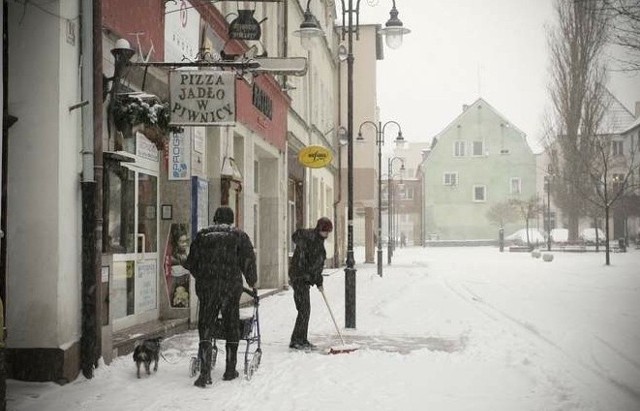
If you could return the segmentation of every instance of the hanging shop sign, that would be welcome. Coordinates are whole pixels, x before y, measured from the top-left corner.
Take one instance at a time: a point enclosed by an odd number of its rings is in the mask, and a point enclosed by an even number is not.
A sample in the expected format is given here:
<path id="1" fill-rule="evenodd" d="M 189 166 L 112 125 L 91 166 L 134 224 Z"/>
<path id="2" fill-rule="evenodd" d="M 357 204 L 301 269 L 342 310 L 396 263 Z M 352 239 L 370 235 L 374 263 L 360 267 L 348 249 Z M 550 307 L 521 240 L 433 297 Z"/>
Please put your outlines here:
<path id="1" fill-rule="evenodd" d="M 236 117 L 235 96 L 235 73 L 230 71 L 182 70 L 175 70 L 170 72 L 169 80 L 171 113 L 170 125 L 196 126 L 215 125 L 234 125 Z"/>
<path id="2" fill-rule="evenodd" d="M 261 34 L 260 22 L 257 21 L 253 16 L 255 10 L 238 10 L 238 17 L 231 22 L 229 26 L 228 32 L 230 39 L 247 40 L 260 40 Z"/>
<path id="3" fill-rule="evenodd" d="M 312 145 L 306 147 L 300 151 L 298 155 L 298 159 L 299 163 L 306 167 L 311 168 L 321 168 L 325 167 L 330 164 L 333 158 L 332 152 L 327 148 L 323 146 L 317 145 Z"/>

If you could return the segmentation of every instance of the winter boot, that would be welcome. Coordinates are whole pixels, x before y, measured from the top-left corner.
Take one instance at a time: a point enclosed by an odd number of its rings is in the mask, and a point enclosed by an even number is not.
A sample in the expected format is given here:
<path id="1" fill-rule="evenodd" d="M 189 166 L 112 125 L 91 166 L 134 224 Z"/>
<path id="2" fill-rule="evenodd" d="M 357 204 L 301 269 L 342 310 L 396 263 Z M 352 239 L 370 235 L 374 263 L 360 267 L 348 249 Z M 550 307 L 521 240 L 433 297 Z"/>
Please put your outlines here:
<path id="1" fill-rule="evenodd" d="M 223 380 L 227 381 L 232 380 L 238 377 L 240 375 L 236 369 L 237 358 L 238 342 L 233 343 L 226 343 L 226 369 L 223 375 Z"/>
<path id="2" fill-rule="evenodd" d="M 201 341 L 199 344 L 198 357 L 200 361 L 200 374 L 194 383 L 194 385 L 203 388 L 208 384 L 212 384 L 211 373 L 212 345 L 210 341 Z"/>

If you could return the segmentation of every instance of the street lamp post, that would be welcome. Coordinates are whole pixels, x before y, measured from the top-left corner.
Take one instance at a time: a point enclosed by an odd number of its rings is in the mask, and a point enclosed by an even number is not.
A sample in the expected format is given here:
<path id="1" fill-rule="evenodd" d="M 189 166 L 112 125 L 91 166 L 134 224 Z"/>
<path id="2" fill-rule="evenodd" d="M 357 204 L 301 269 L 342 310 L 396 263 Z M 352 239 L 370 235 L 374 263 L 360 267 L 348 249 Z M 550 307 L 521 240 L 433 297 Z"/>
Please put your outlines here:
<path id="1" fill-rule="evenodd" d="M 547 247 L 548 251 L 551 251 L 551 222 L 550 201 L 550 193 L 551 187 L 550 185 L 551 181 L 551 177 L 548 175 L 544 177 L 547 194 Z"/>
<path id="2" fill-rule="evenodd" d="M 396 139 L 396 143 L 403 143 L 404 139 L 402 135 L 401 127 L 397 122 L 392 120 L 388 121 L 383 124 L 380 121 L 376 124 L 375 122 L 367 120 L 360 124 L 357 139 L 359 141 L 364 141 L 362 134 L 362 128 L 366 125 L 370 125 L 375 129 L 376 135 L 376 143 L 378 147 L 378 212 L 377 235 L 377 273 L 381 278 L 383 274 L 382 261 L 382 178 L 382 147 L 384 143 L 384 131 L 387 125 L 392 124 L 398 127 L 398 134 Z"/>
<path id="3" fill-rule="evenodd" d="M 345 328 L 356 328 L 356 276 L 355 261 L 353 251 L 353 65 L 354 61 L 353 50 L 353 34 L 358 32 L 359 12 L 360 0 L 356 0 L 355 9 L 353 0 L 341 0 L 343 20 L 342 35 L 343 40 L 347 37 L 347 136 L 348 140 L 347 145 L 347 189 L 348 193 L 347 208 L 347 252 L 345 274 Z M 390 14 L 390 19 L 385 23 L 385 28 L 380 30 L 385 37 L 386 43 L 390 48 L 398 48 L 402 43 L 402 37 L 409 32 L 398 18 L 398 12 L 395 6 L 395 0 L 393 0 L 393 4 Z M 311 13 L 309 8 L 311 0 L 308 0 L 303 22 L 300 27 L 294 34 L 300 37 L 303 44 L 309 39 L 323 35 L 317 20 Z M 354 23 L 354 14 L 357 19 Z M 345 15 L 347 22 L 345 26 Z"/>
<path id="4" fill-rule="evenodd" d="M 392 171 L 393 167 L 393 162 L 400 159 L 401 165 L 400 172 L 404 171 L 404 159 L 400 157 L 394 157 L 388 159 L 388 225 L 388 259 L 388 265 L 391 265 L 392 258 L 395 240 L 395 235 L 393 232 L 393 199 L 394 195 L 393 190 L 393 183 L 392 185 L 393 177 Z"/>

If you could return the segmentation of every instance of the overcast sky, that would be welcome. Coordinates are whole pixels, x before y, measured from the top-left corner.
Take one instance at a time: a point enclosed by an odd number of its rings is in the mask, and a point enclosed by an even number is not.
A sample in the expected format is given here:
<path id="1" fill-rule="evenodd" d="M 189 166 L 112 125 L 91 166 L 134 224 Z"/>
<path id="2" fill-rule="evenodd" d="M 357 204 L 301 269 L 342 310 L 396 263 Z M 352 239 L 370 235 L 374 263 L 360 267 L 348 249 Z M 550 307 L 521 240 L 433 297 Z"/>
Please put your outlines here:
<path id="1" fill-rule="evenodd" d="M 525 133 L 534 151 L 540 151 L 538 143 L 543 131 L 541 122 L 548 105 L 548 68 L 547 43 L 545 27 L 554 23 L 553 0 L 452 0 L 442 1 L 396 0 L 396 6 L 404 26 L 412 30 L 399 50 L 385 49 L 385 59 L 378 63 L 378 99 L 382 121 L 395 120 L 402 124 L 404 137 L 411 141 L 428 141 L 459 115 L 463 104 L 470 104 L 481 96 L 513 124 Z M 635 101 L 640 101 L 640 75 L 631 76 L 613 72 L 610 88 L 622 103 L 633 112 Z M 371 0 L 362 0 L 361 5 L 360 24 L 386 23 L 392 0 L 372 0 L 378 5 L 370 6 Z"/>

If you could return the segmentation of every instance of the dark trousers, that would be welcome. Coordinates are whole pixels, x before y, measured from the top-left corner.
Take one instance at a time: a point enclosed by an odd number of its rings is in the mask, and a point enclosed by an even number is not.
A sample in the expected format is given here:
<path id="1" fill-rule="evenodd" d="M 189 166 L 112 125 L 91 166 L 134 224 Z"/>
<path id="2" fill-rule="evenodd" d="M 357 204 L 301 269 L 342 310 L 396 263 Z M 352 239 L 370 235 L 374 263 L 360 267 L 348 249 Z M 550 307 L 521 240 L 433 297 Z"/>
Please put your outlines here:
<path id="1" fill-rule="evenodd" d="M 198 328 L 200 341 L 211 341 L 213 337 L 215 321 L 221 311 L 222 317 L 222 322 L 226 337 L 226 342 L 237 344 L 240 336 L 239 325 L 239 304 L 241 293 L 237 293 L 229 294 L 220 292 L 219 289 L 203 287 L 197 288 L 197 293 L 199 300 L 199 309 Z"/>
<path id="2" fill-rule="evenodd" d="M 310 319 L 311 306 L 310 301 L 310 286 L 301 282 L 295 281 L 292 285 L 294 292 L 294 300 L 296 308 L 298 312 L 293 332 L 291 336 L 291 343 L 302 343 L 307 341 L 309 319 Z"/>

